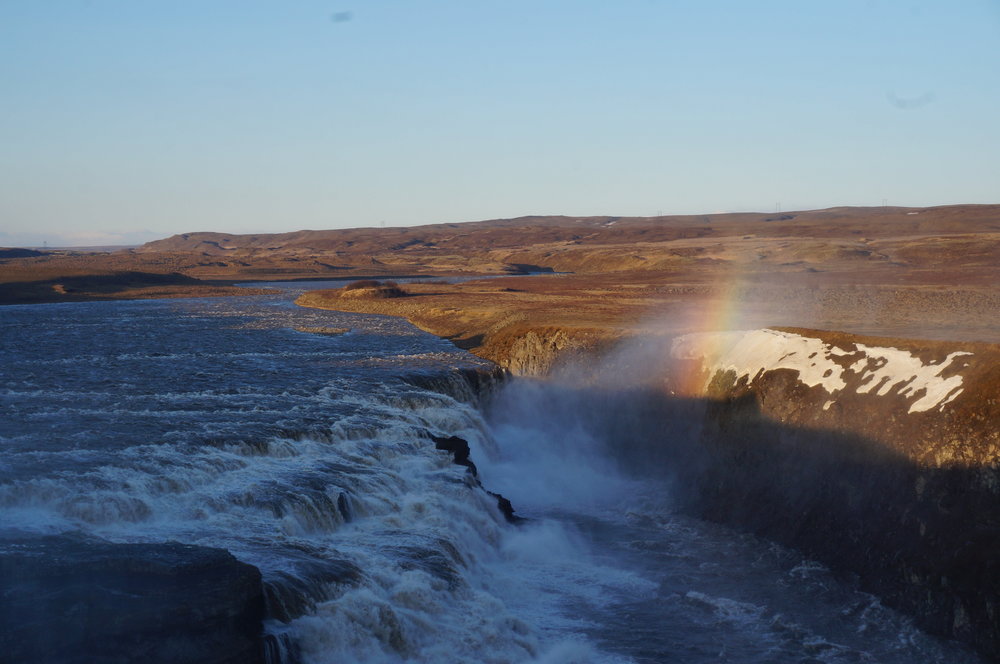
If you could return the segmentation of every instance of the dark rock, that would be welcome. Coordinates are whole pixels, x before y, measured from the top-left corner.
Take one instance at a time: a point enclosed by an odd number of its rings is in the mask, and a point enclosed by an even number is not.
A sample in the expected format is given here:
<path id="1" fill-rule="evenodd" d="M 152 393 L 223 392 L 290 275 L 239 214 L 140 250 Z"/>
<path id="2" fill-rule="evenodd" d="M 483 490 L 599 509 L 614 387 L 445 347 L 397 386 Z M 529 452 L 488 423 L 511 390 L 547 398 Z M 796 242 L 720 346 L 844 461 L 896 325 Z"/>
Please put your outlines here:
<path id="1" fill-rule="evenodd" d="M 510 500 L 498 493 L 487 491 L 488 494 L 496 498 L 498 508 L 504 515 L 506 520 L 510 523 L 520 523 L 526 520 L 522 517 L 516 516 L 515 511 Z"/>
<path id="2" fill-rule="evenodd" d="M 338 496 L 337 503 L 337 508 L 345 522 L 351 522 L 353 519 L 353 510 L 350 503 L 350 499 L 345 492 L 341 492 Z"/>
<path id="3" fill-rule="evenodd" d="M 435 443 L 437 449 L 452 452 L 455 464 L 466 466 L 474 477 L 479 476 L 476 467 L 469 457 L 470 453 L 468 442 L 461 438 L 456 436 L 442 437 L 428 434 Z M 500 494 L 488 491 L 489 495 L 497 499 L 497 507 L 503 513 L 506 520 L 511 523 L 521 523 L 524 519 L 515 515 L 515 511 L 510 501 Z"/>
<path id="4" fill-rule="evenodd" d="M 470 453 L 470 449 L 467 441 L 457 436 L 441 437 L 432 434 L 430 437 L 435 443 L 436 449 L 451 452 L 453 455 L 453 460 L 455 464 L 464 466 L 468 468 L 473 476 L 478 476 L 478 472 L 474 463 L 469 459 Z"/>
<path id="5" fill-rule="evenodd" d="M 135 663 L 262 664 L 264 655 L 262 632 L 264 605 L 260 571 L 237 560 L 225 550 L 175 543 L 117 544 L 78 535 L 8 537 L 0 542 L 0 658 L 9 662 L 126 664 Z"/>

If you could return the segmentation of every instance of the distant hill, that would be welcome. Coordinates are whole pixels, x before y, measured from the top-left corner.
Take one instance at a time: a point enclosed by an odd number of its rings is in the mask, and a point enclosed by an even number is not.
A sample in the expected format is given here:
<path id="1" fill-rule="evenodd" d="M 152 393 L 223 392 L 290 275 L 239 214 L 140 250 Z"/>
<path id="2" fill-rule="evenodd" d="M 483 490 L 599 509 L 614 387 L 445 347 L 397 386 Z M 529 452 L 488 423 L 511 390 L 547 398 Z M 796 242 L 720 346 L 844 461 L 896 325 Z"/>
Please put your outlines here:
<path id="1" fill-rule="evenodd" d="M 873 238 L 907 235 L 1000 231 L 1000 205 L 957 205 L 926 208 L 877 207 L 839 207 L 820 210 L 779 213 L 737 213 L 651 217 L 571 216 L 528 216 L 516 218 L 398 228 L 359 228 L 249 235 L 206 232 L 186 233 L 147 243 L 135 250 L 139 252 L 183 252 L 210 255 L 230 255 L 243 252 L 341 252 L 355 254 L 425 250 L 478 251 L 553 243 L 569 243 L 593 245 L 644 242 L 667 242 L 680 239 L 704 237 L 721 238 L 750 233 L 762 237 L 788 236 L 826 238 L 853 234 Z"/>
<path id="2" fill-rule="evenodd" d="M 127 250 L 106 253 L 61 250 L 0 256 L 0 283 L 20 283 L 22 292 L 73 277 L 129 273 L 172 274 L 222 282 L 303 279 L 399 278 L 408 276 L 513 275 L 551 272 L 601 276 L 620 282 L 627 273 L 642 273 L 641 280 L 712 282 L 740 276 L 741 281 L 780 278 L 795 283 L 820 280 L 823 284 L 924 284 L 982 286 L 995 284 L 1000 258 L 1000 205 L 958 205 L 927 208 L 875 207 L 843 207 L 806 211 L 648 217 L 584 216 L 536 216 L 407 227 L 308 230 L 271 234 L 184 233 Z"/>

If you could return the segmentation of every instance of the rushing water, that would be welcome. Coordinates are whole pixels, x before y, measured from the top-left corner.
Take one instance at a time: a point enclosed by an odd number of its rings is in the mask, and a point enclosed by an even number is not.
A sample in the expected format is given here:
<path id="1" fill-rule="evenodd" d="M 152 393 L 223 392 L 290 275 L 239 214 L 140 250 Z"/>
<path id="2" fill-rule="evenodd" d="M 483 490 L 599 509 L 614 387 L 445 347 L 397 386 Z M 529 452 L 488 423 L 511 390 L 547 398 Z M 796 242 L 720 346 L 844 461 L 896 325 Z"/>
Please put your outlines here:
<path id="1" fill-rule="evenodd" d="M 175 541 L 225 548 L 263 572 L 276 657 L 307 662 L 978 662 L 964 648 L 924 636 L 901 617 L 821 566 L 769 543 L 679 515 L 672 509 L 669 484 L 630 476 L 607 453 L 617 442 L 592 429 L 559 383 L 509 382 L 484 414 L 457 371 L 485 366 L 483 362 L 396 319 L 300 309 L 287 294 L 244 298 L 14 306 L 0 309 L 0 526 L 4 533 L 81 531 L 117 542 Z M 468 439 L 484 488 L 503 493 L 528 521 L 510 525 L 469 472 L 434 447 L 431 435 Z M 297 328 L 350 328 L 346 334 L 315 334 Z"/>

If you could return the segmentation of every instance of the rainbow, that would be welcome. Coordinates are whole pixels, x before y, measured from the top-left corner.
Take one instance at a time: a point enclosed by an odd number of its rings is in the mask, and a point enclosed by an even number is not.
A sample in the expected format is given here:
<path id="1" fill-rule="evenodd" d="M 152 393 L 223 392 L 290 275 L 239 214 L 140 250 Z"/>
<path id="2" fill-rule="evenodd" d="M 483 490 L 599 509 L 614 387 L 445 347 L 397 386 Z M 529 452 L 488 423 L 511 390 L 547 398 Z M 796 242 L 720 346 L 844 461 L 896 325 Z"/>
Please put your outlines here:
<path id="1" fill-rule="evenodd" d="M 718 358 L 725 349 L 724 336 L 713 333 L 747 329 L 746 324 L 749 312 L 745 310 L 742 297 L 748 282 L 736 271 L 720 275 L 710 286 L 711 294 L 708 299 L 697 302 L 685 315 L 685 320 L 680 321 L 680 329 L 684 334 L 687 358 L 672 358 L 669 388 L 677 396 L 703 396 L 706 381 L 709 377 L 704 367 L 704 360 L 695 358 Z"/>

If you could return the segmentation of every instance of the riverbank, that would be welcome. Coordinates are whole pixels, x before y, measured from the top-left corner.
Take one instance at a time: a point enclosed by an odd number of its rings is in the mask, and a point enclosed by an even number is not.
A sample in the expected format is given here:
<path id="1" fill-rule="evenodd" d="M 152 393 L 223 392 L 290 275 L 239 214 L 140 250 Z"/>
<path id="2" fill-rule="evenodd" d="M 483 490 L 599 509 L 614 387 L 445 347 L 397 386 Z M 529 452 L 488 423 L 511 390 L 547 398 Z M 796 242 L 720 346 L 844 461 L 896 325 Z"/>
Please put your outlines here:
<path id="1" fill-rule="evenodd" d="M 128 300 L 173 298 L 246 296 L 266 293 L 268 289 L 238 287 L 230 283 L 204 281 L 178 274 L 162 274 L 135 272 L 59 277 L 28 282 L 16 282 L 0 283 L 0 305 L 13 304 L 39 304 L 61 302 L 81 302 L 123 299 Z"/>
<path id="2" fill-rule="evenodd" d="M 1000 311 L 1000 290 L 977 283 L 950 285 L 924 277 L 928 283 L 901 283 L 887 279 L 861 284 L 872 275 L 803 273 L 792 278 L 784 274 L 716 274 L 689 270 L 666 272 L 632 271 L 628 272 L 496 278 L 452 284 L 434 282 L 405 284 L 406 297 L 386 298 L 344 297 L 336 289 L 305 293 L 296 302 L 303 306 L 352 312 L 395 315 L 520 375 L 540 375 L 583 354 L 605 351 L 631 337 L 667 337 L 713 329 L 754 329 L 773 325 L 834 330 L 853 334 L 963 342 L 1000 343 L 1000 323 L 992 312 Z"/>

